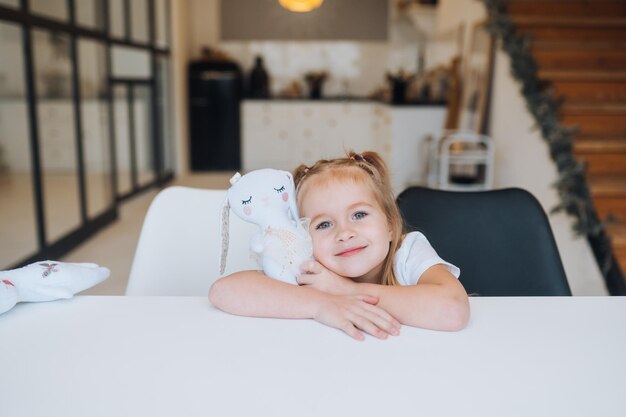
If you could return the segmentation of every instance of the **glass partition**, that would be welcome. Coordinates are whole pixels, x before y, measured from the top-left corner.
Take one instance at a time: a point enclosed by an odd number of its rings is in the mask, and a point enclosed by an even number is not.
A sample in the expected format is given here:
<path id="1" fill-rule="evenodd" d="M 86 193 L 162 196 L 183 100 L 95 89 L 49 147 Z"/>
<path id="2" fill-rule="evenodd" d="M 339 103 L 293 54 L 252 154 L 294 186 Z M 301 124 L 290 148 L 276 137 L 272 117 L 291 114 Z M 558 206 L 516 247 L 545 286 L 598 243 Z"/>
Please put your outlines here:
<path id="1" fill-rule="evenodd" d="M 94 217 L 113 206 L 114 202 L 111 174 L 111 152 L 109 138 L 109 123 L 105 48 L 104 44 L 89 40 L 80 40 L 78 46 L 80 77 L 82 132 L 83 155 L 87 196 L 87 213 L 89 217 Z"/>
<path id="2" fill-rule="evenodd" d="M 151 63 L 151 57 L 148 51 L 136 48 L 123 46 L 115 46 L 111 48 L 112 54 L 112 76 L 118 78 L 129 78 L 146 79 L 152 76 Z"/>
<path id="3" fill-rule="evenodd" d="M 130 136 L 129 103 L 128 96 L 129 93 L 127 85 L 117 85 L 113 87 L 113 107 L 115 132 L 114 130 L 115 144 L 116 170 L 116 189 L 118 196 L 127 194 L 131 192 L 133 188 L 132 173 L 132 152 Z"/>
<path id="4" fill-rule="evenodd" d="M 131 11 L 130 9 L 131 25 L 130 24 L 131 32 L 131 40 L 140 43 L 148 43 L 150 39 L 149 38 L 148 11 L 148 5 L 147 0 L 132 0 L 130 3 Z"/>
<path id="5" fill-rule="evenodd" d="M 9 7 L 18 8 L 19 6 L 20 0 L 0 0 L 0 5 Z"/>
<path id="6" fill-rule="evenodd" d="M 172 107 L 170 79 L 170 62 L 169 57 L 159 55 L 156 62 L 158 98 L 157 96 L 158 118 L 160 124 L 161 142 L 163 161 L 163 168 L 167 171 L 173 171 L 174 165 L 174 161 L 172 149 L 173 137 L 172 139 L 173 132 L 171 123 Z"/>
<path id="7" fill-rule="evenodd" d="M 104 20 L 105 0 L 79 0 L 74 3 L 76 10 L 76 21 L 78 25 L 94 29 L 100 30 L 104 29 Z"/>
<path id="8" fill-rule="evenodd" d="M 169 40 L 169 0 L 0 0 L 0 236 L 5 237 L 0 245 L 0 269 L 10 269 L 41 259 L 59 258 L 116 218 L 119 201 L 132 197 L 143 189 L 159 185 L 173 175 L 170 61 Z"/>
<path id="9" fill-rule="evenodd" d="M 79 195 L 79 183 L 77 167 L 76 141 L 74 111 L 72 97 L 73 92 L 71 78 L 70 37 L 64 33 L 37 29 L 33 31 L 33 43 L 39 134 L 40 162 L 41 162 L 46 240 L 49 243 L 57 240 L 80 226 L 81 222 Z"/>
<path id="10" fill-rule="evenodd" d="M 48 17 L 57 19 L 63 21 L 69 20 L 68 5 L 68 0 L 29 0 L 30 10 L 34 13 Z"/>
<path id="11" fill-rule="evenodd" d="M 38 244 L 31 156 L 29 123 L 24 74 L 24 66 L 22 30 L 19 26 L 0 22 L 0 95 L 0 237 L 0 269 L 4 269 L 37 252 Z"/>
<path id="12" fill-rule="evenodd" d="M 125 0 L 109 0 L 109 33 L 111 37 L 118 38 L 126 38 L 126 28 L 125 21 L 126 17 L 125 6 Z"/>
<path id="13" fill-rule="evenodd" d="M 142 186 L 156 179 L 153 155 L 154 149 L 152 122 L 153 123 L 151 102 L 152 104 L 152 94 L 150 86 L 136 85 L 133 91 L 133 122 L 136 153 L 136 164 L 138 185 Z"/>
<path id="14" fill-rule="evenodd" d="M 168 47 L 168 36 L 169 30 L 168 19 L 169 13 L 167 0 L 155 0 L 155 42 L 157 47 L 164 48 Z"/>

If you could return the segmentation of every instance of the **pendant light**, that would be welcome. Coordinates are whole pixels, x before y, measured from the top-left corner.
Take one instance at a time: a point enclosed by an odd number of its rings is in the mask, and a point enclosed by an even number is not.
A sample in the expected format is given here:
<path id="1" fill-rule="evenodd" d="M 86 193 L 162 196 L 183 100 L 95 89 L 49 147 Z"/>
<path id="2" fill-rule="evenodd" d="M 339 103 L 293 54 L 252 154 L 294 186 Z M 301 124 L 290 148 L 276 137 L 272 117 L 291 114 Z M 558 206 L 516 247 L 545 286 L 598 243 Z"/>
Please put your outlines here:
<path id="1" fill-rule="evenodd" d="M 284 8 L 290 11 L 295 12 L 308 12 L 317 8 L 321 6 L 324 0 L 279 0 L 280 5 Z"/>

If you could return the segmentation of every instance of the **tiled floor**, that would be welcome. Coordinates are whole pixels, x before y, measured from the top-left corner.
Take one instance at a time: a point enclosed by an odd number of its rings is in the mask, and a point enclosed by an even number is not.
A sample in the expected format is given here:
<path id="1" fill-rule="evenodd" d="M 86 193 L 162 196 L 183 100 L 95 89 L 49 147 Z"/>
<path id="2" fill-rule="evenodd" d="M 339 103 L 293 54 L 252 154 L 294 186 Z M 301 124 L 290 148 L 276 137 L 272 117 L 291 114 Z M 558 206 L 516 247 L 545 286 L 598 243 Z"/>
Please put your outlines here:
<path id="1" fill-rule="evenodd" d="M 61 260 L 67 262 L 93 262 L 111 269 L 111 277 L 97 286 L 83 292 L 83 294 L 96 295 L 123 295 L 125 290 L 136 246 L 145 214 L 152 200 L 159 191 L 155 189 L 144 193 L 122 204 L 119 211 L 119 217 L 117 221 L 65 256 Z M 177 179 L 171 185 L 179 185 L 202 188 L 224 189 L 228 187 L 228 181 L 234 172 L 219 172 L 221 173 L 196 174 Z"/>

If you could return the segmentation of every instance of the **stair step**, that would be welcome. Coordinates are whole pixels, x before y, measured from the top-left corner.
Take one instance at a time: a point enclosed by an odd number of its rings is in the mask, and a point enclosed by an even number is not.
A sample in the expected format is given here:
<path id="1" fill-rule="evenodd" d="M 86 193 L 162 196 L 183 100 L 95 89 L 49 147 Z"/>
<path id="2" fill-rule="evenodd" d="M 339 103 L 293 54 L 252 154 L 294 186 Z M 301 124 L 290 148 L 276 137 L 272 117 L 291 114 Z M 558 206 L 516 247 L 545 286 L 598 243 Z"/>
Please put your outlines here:
<path id="1" fill-rule="evenodd" d="M 623 42 L 626 37 L 626 18 L 622 17 L 612 18 L 578 17 L 562 17 L 558 16 L 530 16 L 519 16 L 514 18 L 514 22 L 517 26 L 517 30 L 523 33 L 528 32 L 532 32 L 532 39 L 537 42 L 552 41 L 585 42 L 596 42 L 600 41 L 619 42 Z"/>
<path id="2" fill-rule="evenodd" d="M 581 50 L 535 50 L 534 55 L 538 63 L 540 68 L 548 70 L 555 69 L 569 69 L 579 71 L 593 70 L 616 71 L 623 70 L 626 66 L 626 49 L 619 50 L 591 49 L 585 49 Z"/>
<path id="3" fill-rule="evenodd" d="M 584 137 L 584 136 L 576 139 L 574 145 L 575 152 L 583 154 L 592 153 L 626 153 L 626 137 Z"/>
<path id="4" fill-rule="evenodd" d="M 607 230 L 611 240 L 613 253 L 623 273 L 626 272 L 626 223 L 622 222 L 621 223 L 613 224 L 608 225 Z"/>
<path id="5" fill-rule="evenodd" d="M 577 81 L 584 82 L 626 82 L 626 70 L 606 72 L 608 71 L 583 71 L 561 70 L 539 70 L 538 75 L 540 79 L 556 81 L 564 81 L 573 82 Z"/>
<path id="6" fill-rule="evenodd" d="M 608 176 L 589 177 L 588 181 L 597 214 L 602 219 L 606 219 L 610 215 L 622 222 L 626 222 L 626 176 L 619 176 L 612 175 Z"/>
<path id="7" fill-rule="evenodd" d="M 583 42 L 564 40 L 540 41 L 536 41 L 531 45 L 533 51 L 592 51 L 596 50 L 609 51 L 621 51 L 626 50 L 626 40 L 591 41 Z"/>
<path id="8" fill-rule="evenodd" d="M 613 175 L 626 176 L 626 153 L 581 153 L 575 152 L 576 158 L 587 165 L 587 173 L 589 177 Z"/>
<path id="9" fill-rule="evenodd" d="M 518 27 L 542 27 L 546 26 L 550 27 L 585 28 L 593 27 L 614 28 L 626 28 L 626 16 L 597 17 L 581 16 L 576 16 L 572 17 L 557 15 L 542 15 L 540 16 L 514 16 L 514 20 Z"/>
<path id="10" fill-rule="evenodd" d="M 593 197 L 594 206 L 600 219 L 606 219 L 610 217 L 619 221 L 626 221 L 626 198 L 622 197 L 599 196 L 597 197 Z"/>
<path id="11" fill-rule="evenodd" d="M 626 197 L 626 176 L 621 176 L 611 175 L 609 176 L 601 176 L 589 178 L 588 183 L 591 189 L 593 197 Z M 626 205 L 626 199 L 625 201 L 625 207 Z"/>
<path id="12" fill-rule="evenodd" d="M 608 225 L 607 230 L 611 238 L 614 248 L 626 250 L 626 223 L 620 222 L 620 223 Z"/>
<path id="13" fill-rule="evenodd" d="M 626 6 L 624 0 L 597 0 L 592 2 L 583 0 L 515 0 L 509 0 L 507 7 L 507 11 L 511 14 L 520 15 L 547 15 L 570 16 L 586 16 L 590 17 L 603 16 L 626 16 Z"/>
<path id="14" fill-rule="evenodd" d="M 622 271 L 626 271 L 626 248 L 621 249 L 617 249 L 613 248 L 613 253 L 619 266 L 623 274 L 624 272 Z"/>
<path id="15" fill-rule="evenodd" d="M 621 102 L 613 103 L 601 103 L 579 102 L 572 103 L 568 102 L 564 102 L 562 108 L 562 112 L 569 115 L 621 115 L 626 117 L 626 102 L 622 103 Z"/>
<path id="16" fill-rule="evenodd" d="M 607 103 L 626 102 L 626 80 L 622 81 L 611 81 L 607 80 L 597 81 L 579 81 L 557 80 L 552 82 L 552 87 L 556 96 L 562 98 L 570 103 L 585 103 Z"/>
<path id="17" fill-rule="evenodd" d="M 604 136 L 621 137 L 626 135 L 626 105 L 621 103 L 615 104 L 609 104 L 591 105 L 587 103 L 564 103 L 561 111 L 560 120 L 564 125 L 577 127 L 582 134 L 588 136 Z"/>

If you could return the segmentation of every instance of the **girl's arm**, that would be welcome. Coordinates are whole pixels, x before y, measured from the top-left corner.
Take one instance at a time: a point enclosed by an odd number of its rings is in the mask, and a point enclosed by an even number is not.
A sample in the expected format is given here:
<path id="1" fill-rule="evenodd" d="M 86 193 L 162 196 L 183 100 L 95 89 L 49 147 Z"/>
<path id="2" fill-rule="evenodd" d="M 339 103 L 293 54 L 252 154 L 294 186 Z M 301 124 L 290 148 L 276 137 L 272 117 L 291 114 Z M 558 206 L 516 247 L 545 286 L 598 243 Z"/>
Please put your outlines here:
<path id="1" fill-rule="evenodd" d="M 356 283 L 360 292 L 378 297 L 380 306 L 404 324 L 422 328 L 437 330 L 457 331 L 463 329 L 466 325 L 470 317 L 468 296 L 460 282 L 443 265 L 434 265 L 424 272 L 416 285 L 400 286 L 393 286 L 364 283 Z"/>
<path id="2" fill-rule="evenodd" d="M 332 327 L 338 328 L 357 340 L 365 338 L 359 330 L 384 339 L 390 334 L 398 335 L 400 323 L 381 307 L 377 306 L 378 298 L 370 295 L 337 295 L 325 293 L 313 288 L 293 285 L 269 278 L 257 271 L 241 271 L 220 279 L 213 284 L 209 292 L 209 299 L 214 306 L 228 313 L 247 316 L 301 319 L 310 318 Z"/>
<path id="3" fill-rule="evenodd" d="M 338 276 L 325 268 L 316 261 L 310 268 L 306 268 L 309 273 L 299 276 L 299 282 L 326 292 L 336 294 L 351 294 L 355 293 L 371 295 L 379 299 L 378 305 L 388 312 L 403 324 L 427 329 L 455 331 L 463 329 L 469 320 L 469 304 L 468 297 L 461 283 L 444 267 L 440 265 L 434 265 L 424 272 L 416 285 L 402 286 L 391 286 L 368 283 L 358 283 L 346 278 Z"/>

